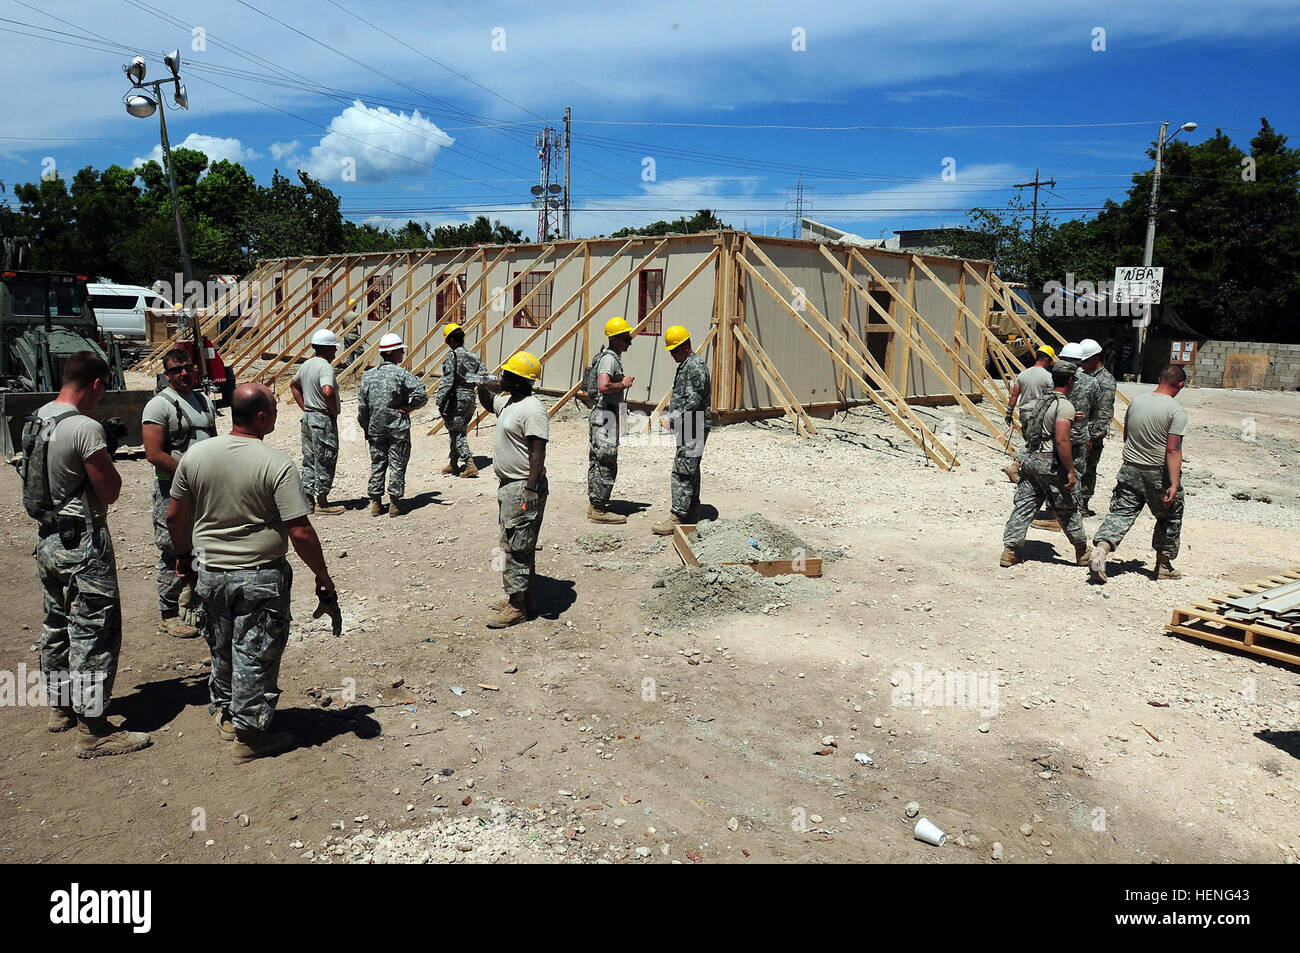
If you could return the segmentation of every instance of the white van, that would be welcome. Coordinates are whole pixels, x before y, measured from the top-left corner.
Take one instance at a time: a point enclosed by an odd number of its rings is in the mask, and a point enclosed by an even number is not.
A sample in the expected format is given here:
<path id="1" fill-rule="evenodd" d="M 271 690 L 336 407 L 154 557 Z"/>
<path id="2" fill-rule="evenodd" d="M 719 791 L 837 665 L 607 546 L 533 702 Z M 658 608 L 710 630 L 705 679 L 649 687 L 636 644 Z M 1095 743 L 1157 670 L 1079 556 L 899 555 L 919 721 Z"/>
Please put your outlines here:
<path id="1" fill-rule="evenodd" d="M 90 302 L 102 332 L 128 339 L 125 343 L 143 344 L 147 338 L 146 309 L 172 310 L 173 305 L 152 289 L 140 286 L 100 282 L 87 284 Z"/>

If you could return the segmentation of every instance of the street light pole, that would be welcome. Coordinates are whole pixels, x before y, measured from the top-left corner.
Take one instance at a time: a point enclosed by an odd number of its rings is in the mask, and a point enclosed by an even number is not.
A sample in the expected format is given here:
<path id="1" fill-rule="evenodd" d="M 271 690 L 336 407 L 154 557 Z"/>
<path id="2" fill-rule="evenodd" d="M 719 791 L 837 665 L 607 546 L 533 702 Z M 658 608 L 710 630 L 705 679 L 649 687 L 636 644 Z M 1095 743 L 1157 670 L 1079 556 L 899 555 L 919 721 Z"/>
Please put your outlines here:
<path id="1" fill-rule="evenodd" d="M 1165 145 L 1182 131 L 1192 132 L 1197 128 L 1197 123 L 1190 121 L 1184 123 L 1172 136 L 1168 135 L 1169 120 L 1161 124 L 1158 136 L 1151 194 L 1149 203 L 1147 228 L 1144 246 L 1143 267 L 1151 267 L 1153 260 L 1160 182 L 1162 171 L 1163 152 Z M 1146 302 L 1143 320 L 1135 329 L 1135 349 L 1132 366 L 1135 380 L 1140 380 L 1141 370 L 1141 358 L 1152 313 L 1152 302 Z"/>
<path id="2" fill-rule="evenodd" d="M 185 234 L 181 209 L 178 198 L 169 139 L 165 119 L 165 109 L 159 110 L 162 150 L 170 195 L 172 203 L 185 284 L 179 296 L 183 301 L 185 288 L 191 287 L 193 279 L 193 271 Z M 198 339 L 197 321 L 195 331 L 196 345 L 202 346 Z M 204 304 L 201 293 L 197 304 Z"/>

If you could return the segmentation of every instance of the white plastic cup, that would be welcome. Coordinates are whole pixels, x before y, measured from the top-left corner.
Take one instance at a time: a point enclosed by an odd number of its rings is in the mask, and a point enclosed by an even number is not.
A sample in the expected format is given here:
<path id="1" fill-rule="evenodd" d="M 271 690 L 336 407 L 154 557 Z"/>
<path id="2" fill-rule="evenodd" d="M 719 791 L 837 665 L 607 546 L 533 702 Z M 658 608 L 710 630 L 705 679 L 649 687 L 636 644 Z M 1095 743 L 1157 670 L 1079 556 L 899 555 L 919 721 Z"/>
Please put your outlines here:
<path id="1" fill-rule="evenodd" d="M 927 818 L 923 817 L 918 820 L 913 835 L 918 839 L 935 846 L 943 846 L 946 841 L 946 834 Z"/>

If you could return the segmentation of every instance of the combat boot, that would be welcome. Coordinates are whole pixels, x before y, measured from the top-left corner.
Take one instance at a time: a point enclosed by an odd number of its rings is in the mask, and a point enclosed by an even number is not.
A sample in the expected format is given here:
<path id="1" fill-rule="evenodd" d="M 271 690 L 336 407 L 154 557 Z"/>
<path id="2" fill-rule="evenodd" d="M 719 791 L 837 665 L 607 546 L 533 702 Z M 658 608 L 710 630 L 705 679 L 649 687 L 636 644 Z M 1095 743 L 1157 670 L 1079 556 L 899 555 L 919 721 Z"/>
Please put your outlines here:
<path id="1" fill-rule="evenodd" d="M 243 764 L 259 758 L 277 755 L 288 749 L 293 743 L 292 736 L 287 732 L 274 732 L 235 728 L 235 741 L 232 751 L 232 758 L 235 764 Z"/>
<path id="2" fill-rule="evenodd" d="M 236 731 L 228 709 L 223 707 L 218 709 L 214 716 L 214 722 L 219 733 L 220 740 L 227 742 L 233 742 L 236 738 Z"/>
<path id="3" fill-rule="evenodd" d="M 511 604 L 508 596 L 502 595 L 502 596 L 490 602 L 489 607 L 499 612 L 504 610 Z M 532 619 L 536 614 L 532 593 L 531 589 L 526 597 L 525 606 L 526 615 Z"/>
<path id="4" fill-rule="evenodd" d="M 526 596 L 522 593 L 510 594 L 506 606 L 487 620 L 486 627 L 495 629 L 504 628 L 525 622 L 528 617 L 526 609 Z"/>
<path id="5" fill-rule="evenodd" d="M 663 536 L 670 535 L 673 533 L 675 527 L 683 524 L 683 520 L 674 513 L 670 513 L 668 517 L 663 521 L 652 526 L 652 533 Z"/>
<path id="6" fill-rule="evenodd" d="M 378 517 L 383 515 L 384 511 L 383 506 L 381 501 L 377 499 L 371 499 L 369 507 L 369 512 L 372 517 Z"/>
<path id="7" fill-rule="evenodd" d="M 1156 579 L 1178 579 L 1182 578 L 1182 573 L 1173 566 L 1168 556 L 1161 555 L 1157 555 L 1157 568 Z"/>
<path id="8" fill-rule="evenodd" d="M 331 504 L 328 500 L 327 494 L 321 494 L 316 498 L 315 505 L 313 512 L 318 512 L 324 515 L 334 515 L 343 514 L 345 507 L 340 504 Z"/>
<path id="9" fill-rule="evenodd" d="M 1054 531 L 1062 531 L 1062 528 L 1057 518 L 1053 517 L 1033 520 L 1031 525 L 1036 528 Z"/>
<path id="10" fill-rule="evenodd" d="M 76 727 L 77 723 L 75 713 L 70 706 L 51 706 L 50 712 L 47 722 L 47 731 L 51 733 L 60 733 Z"/>
<path id="11" fill-rule="evenodd" d="M 1018 564 L 1022 562 L 1022 558 L 1018 551 L 1005 546 L 1000 559 L 999 565 L 1004 568 L 1010 567 Z"/>
<path id="12" fill-rule="evenodd" d="M 1105 584 L 1107 580 L 1106 569 L 1106 559 L 1111 551 L 1109 544 L 1102 542 L 1096 542 L 1089 563 L 1090 572 L 1089 577 L 1091 582 L 1099 584 Z"/>
<path id="13" fill-rule="evenodd" d="M 479 471 L 471 457 L 466 463 L 458 476 L 464 478 L 477 478 Z"/>
<path id="14" fill-rule="evenodd" d="M 1090 565 L 1092 554 L 1092 550 L 1086 541 L 1074 544 L 1076 560 L 1076 565 Z"/>
<path id="15" fill-rule="evenodd" d="M 74 746 L 76 757 L 84 759 L 130 753 L 147 747 L 151 744 L 150 736 L 143 732 L 132 732 L 115 729 L 104 716 L 91 716 L 78 715 L 78 736 Z"/>
<path id="16" fill-rule="evenodd" d="M 456 470 L 455 465 L 449 462 L 448 464 L 444 466 L 440 472 L 444 475 L 456 475 Z"/>
<path id="17" fill-rule="evenodd" d="M 396 518 L 404 513 L 402 498 L 396 497 L 390 497 L 390 504 L 388 514 L 390 518 Z"/>
<path id="18" fill-rule="evenodd" d="M 198 629 L 181 621 L 180 617 L 172 616 L 162 618 L 162 625 L 165 631 L 170 635 L 177 638 L 186 639 L 197 637 L 200 634 Z"/>
<path id="19" fill-rule="evenodd" d="M 625 516 L 609 512 L 604 504 L 589 503 L 589 507 L 587 513 L 588 520 L 595 523 L 614 524 L 625 524 L 627 521 Z"/>

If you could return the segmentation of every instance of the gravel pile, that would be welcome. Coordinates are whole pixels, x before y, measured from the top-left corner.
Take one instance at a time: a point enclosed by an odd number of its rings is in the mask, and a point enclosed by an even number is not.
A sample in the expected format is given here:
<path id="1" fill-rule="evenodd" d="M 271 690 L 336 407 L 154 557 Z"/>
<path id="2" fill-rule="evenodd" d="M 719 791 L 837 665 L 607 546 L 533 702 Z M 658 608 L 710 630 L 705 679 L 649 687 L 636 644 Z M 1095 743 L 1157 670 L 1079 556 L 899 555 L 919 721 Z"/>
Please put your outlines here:
<path id="1" fill-rule="evenodd" d="M 684 566 L 666 571 L 654 581 L 650 596 L 642 605 L 650 619 L 667 626 L 687 626 L 700 617 L 736 612 L 769 614 L 799 600 L 825 592 L 825 583 L 800 575 L 784 575 L 767 579 L 748 566 L 694 567 Z"/>
<path id="2" fill-rule="evenodd" d="M 762 560 L 792 559 L 800 555 L 807 557 L 817 555 L 802 538 L 756 513 L 751 513 L 736 519 L 703 522 L 697 525 L 696 536 L 692 541 L 692 548 L 700 564 L 750 563 Z"/>
<path id="3" fill-rule="evenodd" d="M 613 532 L 605 531 L 592 531 L 578 536 L 574 542 L 575 551 L 593 554 L 598 553 L 612 552 L 621 548 L 623 544 L 622 538 Z"/>

